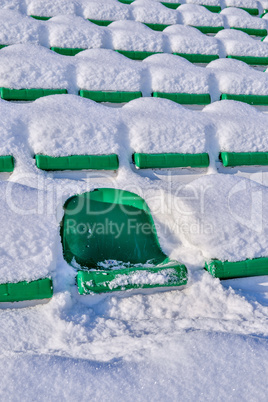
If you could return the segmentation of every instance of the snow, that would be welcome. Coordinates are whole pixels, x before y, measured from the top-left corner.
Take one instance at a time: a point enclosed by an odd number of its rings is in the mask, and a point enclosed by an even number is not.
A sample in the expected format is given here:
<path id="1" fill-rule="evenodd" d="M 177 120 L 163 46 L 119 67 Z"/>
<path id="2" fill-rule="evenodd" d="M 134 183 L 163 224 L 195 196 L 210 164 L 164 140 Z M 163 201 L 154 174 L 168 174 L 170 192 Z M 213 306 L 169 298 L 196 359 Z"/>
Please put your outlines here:
<path id="1" fill-rule="evenodd" d="M 249 28 L 260 29 L 267 29 L 267 22 L 261 18 L 252 16 L 247 12 L 241 9 L 236 8 L 232 7 L 230 7 L 221 11 L 220 15 L 224 18 L 229 27 Z"/>
<path id="2" fill-rule="evenodd" d="M 222 101 L 206 106 L 203 110 L 215 124 L 216 128 L 216 137 L 220 146 L 215 152 L 223 151 L 232 152 L 268 152 L 268 139 L 266 135 L 267 130 L 268 118 L 267 114 L 262 113 L 253 107 L 249 105 L 233 101 Z"/>
<path id="3" fill-rule="evenodd" d="M 156 98 L 141 98 L 130 102 L 122 108 L 122 116 L 129 131 L 130 145 L 132 152 L 151 153 L 202 153 L 207 151 L 206 146 L 206 125 L 209 125 L 209 120 L 206 116 L 187 109 L 166 99 Z M 154 119 L 157 113 L 158 118 Z"/>
<path id="4" fill-rule="evenodd" d="M 148 66 L 151 78 L 151 85 L 152 91 L 179 93 L 199 93 L 203 94 L 209 92 L 209 75 L 205 69 L 195 66 L 187 60 L 179 56 L 167 54 L 157 54 L 146 58 L 143 62 L 144 65 Z"/>
<path id="5" fill-rule="evenodd" d="M 201 26 L 208 26 L 219 27 L 224 25 L 224 21 L 222 15 L 208 11 L 205 7 L 194 4 L 182 4 L 177 10 L 182 16 L 182 20 L 184 25 Z"/>
<path id="6" fill-rule="evenodd" d="M 268 79 L 266 74 L 262 72 L 255 70 L 244 62 L 233 59 L 218 59 L 208 64 L 206 68 L 214 74 L 218 87 L 218 97 L 220 93 L 235 94 L 242 94 L 246 95 L 250 94 L 257 95 L 268 95 Z M 216 88 L 214 88 L 214 89 L 216 93 Z"/>
<path id="7" fill-rule="evenodd" d="M 225 0 L 226 7 L 234 7 L 251 8 L 257 8 L 258 10 L 258 1 L 252 0 Z"/>
<path id="8" fill-rule="evenodd" d="M 225 51 L 227 55 L 246 56 L 267 57 L 268 51 L 268 47 L 267 43 L 259 41 L 254 40 L 251 36 L 241 31 L 237 30 L 226 29 L 217 33 L 215 37 L 223 44 Z"/>
<path id="9" fill-rule="evenodd" d="M 100 49 L 93 49 L 91 50 L 87 50 L 76 55 L 74 58 L 77 63 L 77 68 L 76 72 L 77 78 L 77 84 L 79 88 L 87 90 L 121 91 L 141 91 L 141 85 L 142 75 L 144 71 L 143 64 L 133 61 L 122 55 L 112 50 Z"/>
<path id="10" fill-rule="evenodd" d="M 163 32 L 168 37 L 170 46 L 172 52 L 184 53 L 197 54 L 207 54 L 220 55 L 220 44 L 215 38 L 207 36 L 199 31 L 199 30 L 192 27 L 181 25 L 175 25 L 166 28 Z"/>
<path id="11" fill-rule="evenodd" d="M 139 22 L 135 21 L 118 21 L 110 24 L 108 29 L 109 29 L 111 35 L 113 47 L 114 49 L 123 50 L 147 51 L 156 52 L 164 52 L 167 46 L 166 42 L 165 37 L 161 32 L 154 31 L 149 28 L 145 25 Z"/>
<path id="12" fill-rule="evenodd" d="M 193 111 L 165 99 L 149 98 L 152 90 L 175 92 L 210 93 L 213 101 L 218 100 L 221 92 L 267 94 L 266 75 L 236 60 L 216 60 L 206 68 L 197 67 L 177 56 L 166 54 L 155 55 L 142 62 L 134 62 L 111 50 L 97 49 L 101 47 L 158 51 L 215 54 L 263 55 L 265 42 L 253 41 L 241 32 L 223 31 L 211 39 L 186 26 L 175 25 L 160 32 L 151 31 L 134 20 L 134 11 L 154 22 L 163 22 L 176 15 L 180 24 L 220 26 L 234 21 L 238 26 L 267 27 L 267 19 L 254 18 L 240 10 L 226 9 L 219 15 L 207 12 L 205 8 L 189 4 L 180 6 L 178 11 L 163 9 L 161 4 L 137 1 L 130 6 L 114 1 L 0 0 L 0 42 L 23 43 L 0 50 L 0 86 L 66 88 L 75 95 L 79 88 L 114 90 L 141 90 L 146 98 L 137 99 L 120 108 L 111 108 L 74 95 L 55 95 L 24 104 L 0 101 L 0 154 L 15 156 L 15 171 L 10 175 L 0 174 L 0 282 L 38 279 L 50 275 L 53 280 L 54 296 L 48 303 L 17 303 L 0 306 L 0 377 L 1 399 L 14 401 L 81 400 L 121 401 L 176 400 L 194 401 L 267 400 L 268 277 L 247 278 L 220 282 L 203 270 L 205 261 L 214 258 L 231 261 L 266 256 L 268 248 L 267 167 L 230 169 L 220 173 L 215 162 L 221 150 L 240 152 L 267 151 L 267 115 L 246 104 L 230 101 L 215 102 L 205 107 L 202 112 Z M 150 208 L 162 249 L 170 258 L 186 264 L 189 272 L 189 283 L 183 290 L 140 290 L 95 296 L 79 296 L 75 281 L 76 269 L 64 262 L 59 231 L 64 201 L 70 196 L 102 187 L 122 188 L 142 196 Z M 113 152 L 119 154 L 120 166 L 117 174 L 111 177 L 98 173 L 64 172 L 62 176 L 37 169 L 33 157 L 37 153 L 59 156 L 74 154 L 100 154 Z M 131 154 L 135 152 L 209 152 L 211 165 L 207 171 L 195 172 L 189 169 L 153 171 L 136 170 L 131 162 Z M 72 57 L 61 56 L 37 45 L 94 48 Z M 114 23 L 108 28 L 98 27 L 84 20 L 89 14 L 105 19 L 133 19 Z M 17 9 L 24 14 L 57 15 L 46 23 L 18 14 Z M 213 0 L 208 4 L 220 4 Z"/>
<path id="13" fill-rule="evenodd" d="M 94 154 L 105 154 L 118 153 L 119 143 L 120 143 L 119 128 L 121 123 L 116 109 L 107 108 L 92 101 L 72 95 L 66 96 L 57 95 L 56 96 L 41 98 L 28 107 L 25 111 L 28 115 L 29 146 L 33 154 L 43 154 L 53 156 L 60 156 Z"/>
<path id="14" fill-rule="evenodd" d="M 124 287 L 128 285 L 164 285 L 168 283 L 176 283 L 178 279 L 177 272 L 173 269 L 169 268 L 161 271 L 161 272 L 139 271 L 134 272 L 128 275 L 126 274 L 119 274 L 110 282 L 109 282 L 108 286 L 111 290 L 120 287 Z"/>
<path id="15" fill-rule="evenodd" d="M 13 282 L 17 282 L 27 280 L 29 281 L 46 277 L 50 277 L 56 266 L 56 258 L 55 239 L 58 234 L 58 223 L 49 209 L 49 198 L 46 193 L 41 191 L 10 182 L 1 182 L 0 185 L 1 215 L 0 213 L 1 240 L 0 247 L 1 251 L 0 264 L 0 283 Z"/>
<path id="16" fill-rule="evenodd" d="M 178 15 L 177 11 L 166 7 L 163 5 L 153 0 L 135 0 L 130 6 L 133 18 L 137 21 L 148 23 L 171 24 L 175 24 L 179 22 Z"/>

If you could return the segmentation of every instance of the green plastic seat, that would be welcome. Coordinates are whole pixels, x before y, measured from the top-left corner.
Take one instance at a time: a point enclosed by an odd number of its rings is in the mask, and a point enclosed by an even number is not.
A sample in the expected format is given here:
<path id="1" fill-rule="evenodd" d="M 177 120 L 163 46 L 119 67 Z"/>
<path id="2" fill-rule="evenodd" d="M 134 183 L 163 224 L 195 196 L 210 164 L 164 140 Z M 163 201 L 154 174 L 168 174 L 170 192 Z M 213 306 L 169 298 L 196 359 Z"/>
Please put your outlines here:
<path id="1" fill-rule="evenodd" d="M 220 159 L 225 167 L 246 166 L 267 166 L 268 164 L 268 152 L 221 152 L 220 155 Z"/>
<path id="2" fill-rule="evenodd" d="M 86 50 L 85 48 L 67 48 L 55 47 L 51 47 L 50 49 L 59 54 L 67 56 L 74 56 L 80 52 Z"/>
<path id="3" fill-rule="evenodd" d="M 31 17 L 38 20 L 45 21 L 49 20 L 49 19 L 53 17 L 43 16 L 30 15 L 30 17 Z"/>
<path id="4" fill-rule="evenodd" d="M 151 29 L 157 31 L 162 31 L 169 26 L 171 26 L 167 24 L 151 23 L 142 23 Z"/>
<path id="5" fill-rule="evenodd" d="M 37 300 L 51 298 L 53 295 L 53 291 L 52 280 L 49 278 L 41 279 L 29 282 L 24 281 L 15 283 L 10 283 L 0 284 L 0 302 L 16 302 L 30 300 Z"/>
<path id="6" fill-rule="evenodd" d="M 133 60 L 143 60 L 148 57 L 152 55 L 161 53 L 163 52 L 159 52 L 141 51 L 132 51 L 115 49 L 115 51 Z"/>
<path id="7" fill-rule="evenodd" d="M 264 65 L 264 66 L 268 65 L 268 57 L 262 57 L 248 56 L 244 56 L 228 55 L 227 58 L 239 60 L 244 62 L 250 65 Z"/>
<path id="8" fill-rule="evenodd" d="M 15 165 L 14 158 L 14 157 L 10 155 L 6 155 L 8 156 L 0 156 L 0 172 L 13 172 L 14 168 L 14 163 Z"/>
<path id="9" fill-rule="evenodd" d="M 210 94 L 199 94 L 179 93 L 171 93 L 157 92 L 153 92 L 152 95 L 154 97 L 166 98 L 180 104 L 199 105 L 206 105 L 211 103 L 211 99 Z"/>
<path id="10" fill-rule="evenodd" d="M 1 87 L 0 90 L 1 98 L 6 100 L 23 101 L 33 101 L 41 97 L 58 94 L 66 94 L 68 93 L 66 89 L 44 89 L 40 88 L 22 89 L 13 89 Z"/>
<path id="11" fill-rule="evenodd" d="M 215 34 L 224 29 L 224 27 L 222 26 L 215 27 L 211 26 L 192 26 L 197 29 L 201 32 L 205 34 Z"/>
<path id="12" fill-rule="evenodd" d="M 67 200 L 64 206 L 65 213 L 63 218 L 61 231 L 64 259 L 75 267 L 80 266 L 77 279 L 79 294 L 97 293 L 136 288 L 167 286 L 179 286 L 187 283 L 187 268 L 176 261 L 170 261 L 160 247 L 154 224 L 149 208 L 143 199 L 137 195 L 123 190 L 104 188 L 74 196 Z"/>
<path id="13" fill-rule="evenodd" d="M 177 55 L 184 58 L 193 63 L 209 63 L 214 60 L 219 59 L 219 55 L 214 54 L 216 55 L 199 54 L 181 53 L 175 52 L 174 55 Z"/>
<path id="14" fill-rule="evenodd" d="M 87 19 L 91 22 L 97 25 L 102 26 L 107 26 L 111 24 L 111 23 L 115 21 L 105 20 L 101 20 L 89 19 Z"/>
<path id="15" fill-rule="evenodd" d="M 140 169 L 165 168 L 177 168 L 184 167 L 201 168 L 205 168 L 209 166 L 209 155 L 206 153 L 193 154 L 171 153 L 147 154 L 149 153 L 134 153 L 133 157 L 135 165 Z"/>
<path id="16" fill-rule="evenodd" d="M 256 95 L 234 94 L 222 94 L 220 98 L 222 100 L 233 100 L 237 101 L 244 102 L 251 105 L 264 105 L 262 106 L 268 105 L 268 95 Z"/>
<path id="17" fill-rule="evenodd" d="M 264 37 L 262 36 L 267 36 L 267 30 L 265 29 L 246 28 L 235 27 L 230 27 L 230 29 L 232 29 L 239 30 L 248 34 L 248 35 L 255 36 L 259 36 Z"/>
<path id="18" fill-rule="evenodd" d="M 142 97 L 142 93 L 139 91 L 98 91 L 80 90 L 79 93 L 80 96 L 83 97 L 90 99 L 96 102 L 101 102 L 120 103 L 124 103 Z"/>
<path id="19" fill-rule="evenodd" d="M 241 261 L 236 262 L 222 261 L 216 259 L 209 262 L 206 262 L 205 267 L 208 272 L 214 277 L 221 279 L 230 279 L 235 278 L 257 276 L 268 275 L 268 258 L 263 258 L 249 259 Z"/>
<path id="20" fill-rule="evenodd" d="M 99 170 L 117 170 L 119 166 L 119 162 L 117 154 L 103 155 L 74 155 L 68 156 L 54 157 L 47 155 L 37 154 L 35 156 L 36 162 L 36 166 L 40 169 L 47 171 L 68 170 L 86 170 L 90 169 Z"/>

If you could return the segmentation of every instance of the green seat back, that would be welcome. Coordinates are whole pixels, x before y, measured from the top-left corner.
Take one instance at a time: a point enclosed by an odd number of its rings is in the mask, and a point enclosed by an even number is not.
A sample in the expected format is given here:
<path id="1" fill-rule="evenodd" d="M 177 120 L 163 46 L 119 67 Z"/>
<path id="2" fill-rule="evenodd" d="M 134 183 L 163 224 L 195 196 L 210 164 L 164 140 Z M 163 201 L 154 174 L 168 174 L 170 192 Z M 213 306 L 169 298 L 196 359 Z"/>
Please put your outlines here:
<path id="1" fill-rule="evenodd" d="M 106 268 L 111 265 L 116 261 L 133 264 L 144 264 L 149 261 L 154 264 L 162 263 L 167 257 L 160 248 L 153 220 L 148 207 L 144 200 L 137 195 L 126 191 L 115 189 L 99 189 L 94 191 L 74 196 L 67 200 L 64 206 L 65 211 L 61 231 L 64 257 L 68 263 L 77 262 L 81 267 L 96 268 L 101 268 L 98 263 L 105 263 Z"/>

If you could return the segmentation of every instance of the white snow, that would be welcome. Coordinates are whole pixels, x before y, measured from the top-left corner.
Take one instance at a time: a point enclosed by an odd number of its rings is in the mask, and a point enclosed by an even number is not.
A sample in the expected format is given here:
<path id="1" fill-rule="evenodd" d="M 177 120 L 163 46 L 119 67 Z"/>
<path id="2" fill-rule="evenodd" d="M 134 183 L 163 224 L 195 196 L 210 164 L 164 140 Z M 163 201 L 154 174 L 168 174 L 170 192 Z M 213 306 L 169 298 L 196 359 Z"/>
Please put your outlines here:
<path id="1" fill-rule="evenodd" d="M 251 36 L 241 31 L 237 30 L 226 29 L 217 33 L 215 37 L 223 44 L 225 51 L 227 55 L 246 56 L 267 57 L 268 51 L 268 47 L 267 43 L 259 41 L 254 40 Z"/>
<path id="2" fill-rule="evenodd" d="M 206 124 L 209 125 L 209 121 L 206 116 L 195 112 L 185 108 L 168 100 L 159 98 L 141 98 L 128 103 L 122 109 L 122 117 L 129 131 L 130 145 L 132 152 L 151 153 L 199 153 L 206 152 Z"/>
<path id="3" fill-rule="evenodd" d="M 209 93 L 209 75 L 204 68 L 197 67 L 184 58 L 175 55 L 165 54 L 157 54 L 146 58 L 143 62 L 143 64 L 149 67 L 151 78 L 151 85 L 152 91 L 179 93 Z"/>
<path id="4" fill-rule="evenodd" d="M 153 0 L 135 0 L 130 6 L 133 17 L 133 19 L 140 22 L 149 23 L 154 23 L 165 24 L 169 25 L 179 23 L 177 11 L 166 7 L 163 5 Z"/>
<path id="5" fill-rule="evenodd" d="M 115 0 L 99 0 L 95 1 L 79 0 L 80 5 L 82 6 L 82 10 L 84 18 L 92 19 L 97 20 L 106 20 L 111 21 L 122 20 L 133 19 L 131 15 L 130 6 L 121 3 Z"/>
<path id="6" fill-rule="evenodd" d="M 33 189 L 10 182 L 0 182 L 0 201 L 1 207 L 0 220 L 1 236 L 0 249 L 1 253 L 0 258 L 0 283 L 13 282 L 17 282 L 26 280 L 30 281 L 51 276 L 56 266 L 56 255 L 55 240 L 58 235 L 58 223 L 49 208 L 49 197 L 46 192 Z"/>
<path id="7" fill-rule="evenodd" d="M 218 94 L 222 93 L 233 94 L 241 94 L 248 95 L 246 94 L 261 95 L 268 95 L 268 76 L 263 72 L 257 71 L 252 68 L 245 63 L 234 59 L 218 59 L 208 64 L 206 68 L 213 73 L 216 78 L 217 82 L 218 88 L 214 88 L 214 92 L 218 89 Z"/>
<path id="8" fill-rule="evenodd" d="M 207 36 L 199 31 L 199 30 L 189 26 L 179 25 L 176 25 L 165 28 L 163 32 L 168 37 L 170 46 L 172 52 L 184 53 L 197 54 L 207 54 L 220 55 L 220 49 L 219 42 L 215 38 Z"/>
<path id="9" fill-rule="evenodd" d="M 251 28 L 260 29 L 267 29 L 267 22 L 259 17 L 251 16 L 248 12 L 238 8 L 231 7 L 223 9 L 220 14 L 225 20 L 228 25 L 228 27 Z"/>
<path id="10" fill-rule="evenodd" d="M 177 10 L 182 16 L 182 20 L 184 25 L 201 26 L 208 26 L 219 27 L 224 25 L 224 21 L 222 15 L 215 13 L 213 13 L 206 9 L 205 7 L 194 4 L 182 4 Z"/>

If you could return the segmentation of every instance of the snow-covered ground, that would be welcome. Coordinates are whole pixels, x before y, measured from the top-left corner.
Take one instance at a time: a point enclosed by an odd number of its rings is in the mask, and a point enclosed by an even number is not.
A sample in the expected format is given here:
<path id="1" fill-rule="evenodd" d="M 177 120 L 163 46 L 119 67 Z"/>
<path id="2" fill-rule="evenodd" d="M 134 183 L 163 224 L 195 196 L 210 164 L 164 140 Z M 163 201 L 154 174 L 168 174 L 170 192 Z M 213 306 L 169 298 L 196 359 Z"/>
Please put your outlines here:
<path id="1" fill-rule="evenodd" d="M 218 100 L 221 93 L 268 95 L 267 73 L 257 71 L 240 61 L 225 59 L 226 54 L 239 55 L 267 56 L 267 43 L 254 40 L 244 33 L 225 29 L 212 38 L 186 25 L 267 27 L 267 20 L 254 17 L 239 9 L 226 8 L 219 14 L 209 12 L 205 8 L 187 1 L 177 10 L 166 8 L 158 2 L 139 0 L 128 6 L 116 1 L 88 1 L 0 0 L 0 43 L 12 45 L 0 51 L 0 86 L 19 88 L 67 88 L 71 94 L 45 97 L 30 103 L 0 101 L 0 155 L 14 155 L 15 167 L 13 174 L 0 173 L 0 283 L 52 277 L 54 294 L 50 301 L 0 304 L 0 400 L 8 401 L 267 401 L 268 355 L 268 276 L 219 281 L 204 271 L 205 262 L 213 258 L 232 261 L 268 256 L 268 167 L 223 168 L 218 159 L 220 151 L 239 152 L 268 152 L 267 129 L 267 112 L 239 102 Z M 60 231 L 64 203 L 70 196 L 103 187 L 119 188 L 136 193 L 145 199 L 152 213 L 161 247 L 168 256 L 185 264 L 189 273 L 188 285 L 181 288 L 128 291 L 95 296 L 79 296 L 75 282 L 76 270 L 63 259 Z M 116 172 L 92 171 L 45 172 L 36 167 L 34 156 L 39 153 L 51 156 L 118 154 L 120 167 Z M 132 152 L 159 153 L 209 153 L 210 161 L 209 169 L 137 169 L 132 162 Z M 115 108 L 76 96 L 78 89 L 142 91 L 144 97 Z M 213 102 L 201 111 L 191 110 L 169 100 L 150 97 L 152 91 L 210 93 Z M 205 67 L 198 67 L 170 52 L 218 54 L 221 58 Z M 128 59 L 112 49 L 161 52 L 140 62 Z M 49 50 L 50 46 L 79 47 L 87 49 L 74 57 L 61 56 Z M 265 2 L 248 1 L 227 1 L 226 6 L 265 8 Z M 121 19 L 108 27 L 97 27 L 84 19 L 84 18 Z M 162 32 L 153 31 L 138 21 L 177 25 L 167 28 Z M 49 21 L 37 21 L 25 16 L 30 14 L 55 16 Z M 204 2 L 211 5 L 221 4 L 217 0 Z"/>

